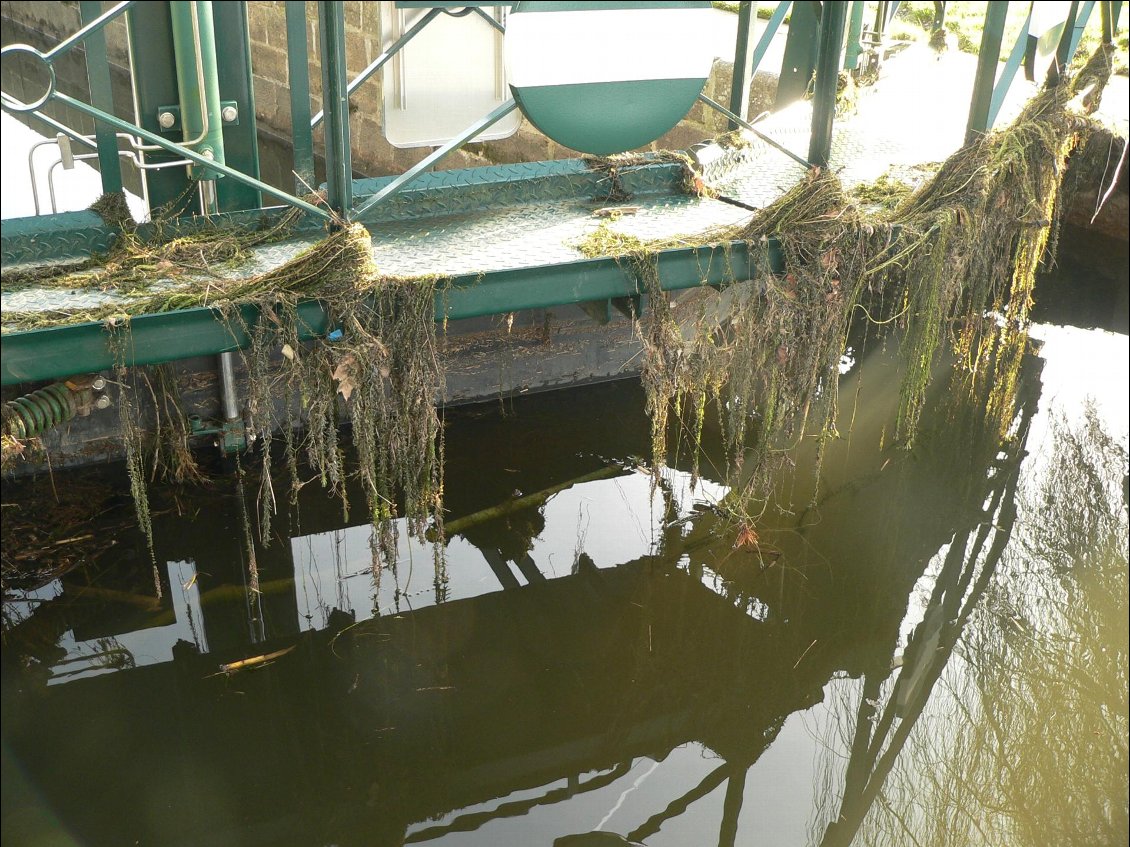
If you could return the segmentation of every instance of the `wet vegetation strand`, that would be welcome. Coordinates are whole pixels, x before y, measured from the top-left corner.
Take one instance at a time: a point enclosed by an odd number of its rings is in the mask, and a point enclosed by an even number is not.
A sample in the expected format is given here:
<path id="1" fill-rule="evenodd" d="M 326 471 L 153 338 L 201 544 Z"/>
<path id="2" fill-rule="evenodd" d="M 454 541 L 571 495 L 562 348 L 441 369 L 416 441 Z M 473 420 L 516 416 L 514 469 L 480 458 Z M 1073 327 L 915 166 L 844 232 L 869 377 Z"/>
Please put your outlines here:
<path id="1" fill-rule="evenodd" d="M 642 376 L 652 423 L 653 457 L 657 470 L 667 457 L 669 420 L 673 415 L 689 433 L 697 456 L 707 405 L 714 403 L 727 436 L 733 479 L 741 485 L 740 508 L 744 517 L 768 504 L 770 482 L 800 438 L 835 438 L 840 364 L 861 316 L 869 326 L 894 325 L 909 364 L 902 376 L 901 400 L 894 438 L 903 447 L 914 445 L 931 370 L 940 351 L 952 350 L 962 368 L 975 372 L 1000 353 L 997 322 L 1017 330 L 1027 324 L 1038 267 L 1053 262 L 1061 208 L 1060 190 L 1068 156 L 1087 139 L 1093 125 L 1085 116 L 1094 110 L 1110 75 L 1110 51 L 1101 47 L 1074 77 L 1042 89 L 1010 127 L 981 137 L 954 154 L 918 192 L 872 212 L 874 196 L 849 197 L 832 171 L 813 168 L 805 179 L 742 226 L 712 231 L 697 239 L 698 246 L 750 243 L 760 263 L 757 286 L 732 284 L 716 296 L 673 297 L 661 289 L 658 270 L 659 251 L 687 244 L 687 238 L 647 243 L 602 225 L 578 247 L 587 255 L 616 255 L 633 271 L 650 300 L 639 325 L 645 353 Z M 786 272 L 773 273 L 770 244 L 778 245 Z M 886 202 L 894 195 L 885 182 L 880 192 Z M 757 427 L 752 439 L 745 436 L 751 422 Z M 1080 110 L 1068 107 L 1078 97 Z"/>

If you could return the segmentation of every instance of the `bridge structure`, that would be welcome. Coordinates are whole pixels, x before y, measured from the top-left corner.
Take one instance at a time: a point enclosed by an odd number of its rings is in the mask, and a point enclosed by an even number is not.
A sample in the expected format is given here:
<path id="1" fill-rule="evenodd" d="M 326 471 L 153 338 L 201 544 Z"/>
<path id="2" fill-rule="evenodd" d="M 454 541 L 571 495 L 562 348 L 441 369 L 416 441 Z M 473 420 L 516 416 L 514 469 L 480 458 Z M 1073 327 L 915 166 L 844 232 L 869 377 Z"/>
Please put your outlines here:
<path id="1" fill-rule="evenodd" d="M 946 58 L 906 64 L 883 104 L 837 119 L 837 88 L 843 72 L 867 72 L 885 57 L 896 3 L 778 3 L 759 31 L 753 3 L 739 3 L 733 79 L 728 103 L 698 94 L 698 105 L 724 114 L 737 136 L 692 147 L 686 160 L 708 190 L 687 192 L 685 161 L 646 152 L 614 166 L 580 158 L 442 171 L 433 168 L 519 108 L 513 97 L 473 122 L 400 175 L 357 179 L 352 169 L 351 95 L 397 61 L 409 43 L 441 16 L 458 14 L 484 20 L 501 33 L 508 17 L 494 10 L 514 4 L 395 2 L 396 10 L 429 9 L 352 80 L 346 74 L 343 3 L 318 2 L 315 43 L 310 43 L 306 2 L 285 3 L 294 184 L 280 187 L 260 178 L 246 3 L 81 3 L 84 26 L 51 49 L 5 45 L 4 62 L 24 62 L 45 81 L 38 95 L 3 94 L 3 107 L 55 132 L 64 166 L 74 158 L 97 161 L 106 193 L 122 190 L 122 163 L 139 168 L 151 209 L 199 189 L 200 208 L 164 225 L 167 235 L 247 225 L 270 226 L 296 211 L 302 217 L 287 240 L 254 249 L 245 267 L 224 273 L 261 274 L 288 261 L 339 225 L 358 222 L 368 229 L 379 270 L 389 278 L 440 275 L 434 318 L 452 328 L 486 317 L 577 305 L 596 324 L 639 313 L 646 291 L 628 266 L 612 257 L 586 257 L 577 244 L 599 226 L 672 245 L 658 253 L 659 285 L 668 292 L 755 278 L 761 251 L 774 255 L 775 244 L 709 243 L 704 234 L 740 223 L 798 183 L 812 166 L 836 167 L 847 183 L 872 180 L 889 166 L 937 162 L 1000 120 L 1024 59 L 1040 46 L 1029 4 L 988 2 L 979 56 L 963 66 L 963 90 Z M 115 350 L 102 322 L 68 322 L 43 329 L 3 326 L 0 380 L 10 393 L 112 368 L 220 356 L 214 368 L 226 403 L 232 400 L 232 352 L 248 346 L 259 308 L 243 306 L 238 321 L 212 307 L 190 308 L 132 316 L 129 349 Z M 93 212 L 63 212 L 4 222 L 1 247 L 4 273 L 90 260 L 109 249 L 121 231 Z M 33 286 L 3 293 L 3 311 L 64 314 L 118 302 L 120 291 L 73 291 Z M 1052 67 L 1066 67 L 1096 6 L 1106 39 L 1111 39 L 1122 3 L 1071 2 L 1051 32 Z M 105 63 L 105 27 L 123 16 L 129 24 L 135 109 L 129 116 L 116 113 Z M 773 115 L 747 120 L 750 82 L 788 18 Z M 81 46 L 86 51 L 90 102 L 63 93 L 56 84 L 54 65 Z M 316 295 L 299 306 L 303 334 L 322 337 L 338 328 Z M 46 112 L 59 105 L 95 122 L 94 134 L 80 134 Z M 315 50 L 320 60 L 323 110 L 313 114 L 308 61 Z M 317 156 L 324 156 L 325 176 L 320 201 L 310 197 Z M 1013 45 L 1003 45 L 1006 23 L 1019 28 Z M 943 28 L 946 3 L 938 3 L 933 27 Z M 47 426 L 61 415 L 47 408 L 39 416 Z"/>

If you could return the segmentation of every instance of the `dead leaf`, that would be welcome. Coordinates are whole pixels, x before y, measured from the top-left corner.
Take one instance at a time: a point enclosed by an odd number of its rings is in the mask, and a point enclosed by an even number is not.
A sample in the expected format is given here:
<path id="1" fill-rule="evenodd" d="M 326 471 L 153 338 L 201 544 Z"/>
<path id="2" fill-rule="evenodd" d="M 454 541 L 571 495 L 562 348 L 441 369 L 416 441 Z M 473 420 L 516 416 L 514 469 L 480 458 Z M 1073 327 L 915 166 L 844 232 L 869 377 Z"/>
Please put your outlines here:
<path id="1" fill-rule="evenodd" d="M 757 548 L 759 544 L 759 537 L 756 531 L 748 523 L 743 523 L 740 528 L 733 546 L 737 549 L 748 547 L 753 548 Z"/>
<path id="2" fill-rule="evenodd" d="M 355 387 L 353 380 L 353 368 L 356 363 L 354 355 L 350 353 L 343 357 L 333 372 L 332 377 L 338 384 L 338 391 L 342 396 L 347 403 Z"/>

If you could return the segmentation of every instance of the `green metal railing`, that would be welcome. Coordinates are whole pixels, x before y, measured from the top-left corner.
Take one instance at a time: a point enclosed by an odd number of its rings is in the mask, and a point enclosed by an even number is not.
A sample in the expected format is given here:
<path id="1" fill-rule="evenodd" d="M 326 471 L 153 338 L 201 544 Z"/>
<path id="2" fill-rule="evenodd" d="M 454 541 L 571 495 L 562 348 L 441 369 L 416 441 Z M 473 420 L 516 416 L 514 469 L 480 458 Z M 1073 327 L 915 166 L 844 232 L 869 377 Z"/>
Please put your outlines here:
<path id="1" fill-rule="evenodd" d="M 346 79 L 344 14 L 341 2 L 317 2 L 324 109 L 311 115 L 305 2 L 285 3 L 296 192 L 283 191 L 258 179 L 253 137 L 236 162 L 255 167 L 234 167 L 225 160 L 225 128 L 217 115 L 220 106 L 217 82 L 225 63 L 198 68 L 195 56 L 206 65 L 216 52 L 209 49 L 210 27 L 199 25 L 212 4 L 192 2 L 161 4 L 118 3 L 102 12 L 100 3 L 83 0 L 81 29 L 46 52 L 22 44 L 3 47 L 3 57 L 21 54 L 37 62 L 47 73 L 46 89 L 38 99 L 25 103 L 4 92 L 3 108 L 29 114 L 84 144 L 92 140 L 60 125 L 41 111 L 48 103 L 61 103 L 95 120 L 94 138 L 106 191 L 121 189 L 118 137 L 127 136 L 138 153 L 167 153 L 174 161 L 149 165 L 158 168 L 189 162 L 192 177 L 223 178 L 244 191 L 241 208 L 248 208 L 261 194 L 325 220 L 361 218 L 516 108 L 513 100 L 500 105 L 375 194 L 354 201 L 349 96 L 372 77 L 442 14 L 456 14 L 448 3 L 397 3 L 400 8 L 431 8 L 353 79 Z M 875 23 L 870 38 L 880 38 L 900 4 L 893 2 L 855 3 L 777 3 L 760 33 L 755 33 L 753 2 L 740 3 L 734 69 L 728 108 L 704 95 L 700 101 L 725 115 L 732 129 L 741 126 L 758 133 L 748 121 L 749 85 L 786 17 L 792 13 L 781 76 L 781 91 L 803 92 L 811 81 L 815 95 L 808 161 L 770 139 L 765 139 L 802 163 L 827 164 L 831 149 L 836 77 L 842 68 L 856 69 L 862 52 L 863 22 L 872 9 Z M 104 27 L 127 13 L 149 19 L 156 6 L 169 6 L 183 115 L 182 138 L 174 142 L 158 127 L 140 125 L 113 115 Z M 997 71 L 1009 2 L 988 2 L 967 131 L 969 140 L 992 127 L 1025 56 L 1031 11 L 998 76 Z M 1104 38 L 1111 39 L 1122 2 L 1072 2 L 1057 55 L 1060 68 L 1069 61 L 1095 5 L 1102 11 Z M 84 102 L 57 91 L 54 63 L 82 43 L 85 47 L 92 102 Z M 300 198 L 314 185 L 314 129 L 324 128 L 328 209 Z M 476 4 L 459 4 L 500 30 L 505 27 Z M 157 195 L 167 197 L 189 178 L 186 173 Z M 242 97 L 251 103 L 249 67 Z M 245 3 L 222 4 L 240 9 L 246 23 Z M 940 28 L 945 3 L 933 23 Z M 204 98 L 192 93 L 203 85 Z"/>
<path id="2" fill-rule="evenodd" d="M 216 25 L 217 51 L 223 59 L 215 68 L 222 96 L 234 97 L 247 116 L 237 127 L 226 122 L 210 156 L 203 148 L 215 124 L 216 98 L 209 90 L 206 110 L 199 99 L 183 108 L 178 141 L 156 125 L 161 107 L 178 101 L 173 39 L 167 4 L 122 2 L 103 12 L 97 2 L 82 3 L 82 28 L 50 50 L 41 51 L 21 44 L 3 48 L 2 56 L 25 54 L 46 72 L 46 91 L 30 103 L 3 94 L 4 109 L 29 115 L 97 153 L 106 190 L 121 188 L 120 156 L 127 156 L 151 175 L 150 195 L 159 180 L 163 197 L 175 196 L 189 180 L 188 164 L 226 191 L 247 191 L 238 209 L 258 208 L 265 196 L 308 212 L 310 228 L 339 219 L 372 219 L 391 207 L 385 205 L 434 165 L 516 108 L 507 100 L 401 175 L 383 182 L 353 180 L 348 97 L 444 11 L 433 8 L 353 79 L 346 78 L 344 6 L 338 2 L 317 3 L 324 113 L 310 114 L 306 3 L 285 4 L 295 169 L 299 186 L 314 186 L 314 127 L 322 127 L 327 165 L 327 200 L 324 206 L 265 183 L 257 177 L 245 3 L 217 4 L 212 11 L 233 25 Z M 853 54 L 856 65 L 865 45 L 880 44 L 895 3 L 822 4 L 780 2 L 758 33 L 751 2 L 740 5 L 735 69 L 728 108 L 704 95 L 700 101 L 725 115 L 732 125 L 759 132 L 748 119 L 748 86 L 786 15 L 792 14 L 784 59 L 813 90 L 812 129 L 807 159 L 767 138 L 799 163 L 827 164 L 831 149 L 837 76 Z M 455 280 L 436 301 L 436 318 L 441 320 L 637 295 L 634 282 L 614 260 L 580 260 L 557 265 L 494 272 Z M 968 124 L 970 136 L 989 130 L 1024 58 L 1031 18 L 1030 4 L 986 3 L 985 28 Z M 65 376 L 77 369 L 106 367 L 108 354 L 101 326 L 92 325 L 4 335 L 3 384 Z M 139 364 L 236 349 L 246 343 L 207 308 L 164 315 L 140 316 L 133 322 Z M 113 114 L 106 63 L 104 27 L 124 15 L 130 20 L 134 56 L 146 63 L 136 123 Z M 1102 13 L 1104 41 L 1112 40 L 1121 2 L 1074 2 L 1057 51 L 1060 67 L 1069 60 L 1096 4 Z M 56 90 L 54 62 L 80 44 L 86 45 L 91 97 L 88 103 Z M 668 251 L 661 257 L 664 289 L 701 284 L 703 252 L 689 249 Z M 183 76 L 211 75 L 201 37 L 182 37 Z M 79 133 L 41 111 L 49 103 L 61 104 L 93 119 L 97 130 L 90 137 Z M 1028 15 L 1003 67 L 999 60 L 1008 9 Z M 734 279 L 751 272 L 752 259 L 739 244 L 718 279 Z M 105 249 L 110 231 L 71 218 L 66 225 L 90 230 L 89 249 Z M 327 329 L 325 314 L 316 302 L 301 307 L 312 333 Z M 6 226 L 6 233 L 32 232 L 36 224 L 29 220 Z M 196 3 L 182 2 L 178 11 L 198 21 Z M 861 22 L 874 10 L 876 28 L 866 35 Z M 130 150 L 117 149 L 124 138 Z M 435 193 L 440 179 L 425 191 Z M 157 160 L 141 161 L 142 153 Z"/>

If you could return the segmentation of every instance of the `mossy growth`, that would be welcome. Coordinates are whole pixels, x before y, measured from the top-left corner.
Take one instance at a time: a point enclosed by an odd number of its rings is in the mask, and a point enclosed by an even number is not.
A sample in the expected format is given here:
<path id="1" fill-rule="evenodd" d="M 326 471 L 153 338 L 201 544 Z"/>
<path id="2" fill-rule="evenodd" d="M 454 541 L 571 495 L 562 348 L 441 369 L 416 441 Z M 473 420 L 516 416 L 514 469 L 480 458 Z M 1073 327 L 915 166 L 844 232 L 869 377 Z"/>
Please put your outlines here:
<path id="1" fill-rule="evenodd" d="M 1109 51 L 1099 50 L 1074 78 L 1040 92 L 1009 128 L 983 137 L 954 154 L 921 189 L 879 211 L 866 211 L 844 192 L 835 174 L 818 169 L 743 226 L 700 234 L 696 243 L 687 238 L 646 243 L 603 225 L 578 246 L 587 256 L 610 255 L 628 263 L 650 298 L 639 327 L 644 349 L 643 379 L 652 426 L 653 459 L 656 470 L 666 461 L 668 420 L 689 415 L 692 438 L 698 442 L 708 400 L 718 408 L 729 448 L 732 478 L 752 512 L 767 505 L 776 473 L 800 438 L 836 438 L 839 367 L 853 319 L 897 328 L 905 362 L 895 439 L 906 448 L 914 445 L 934 358 L 944 346 L 956 352 L 959 365 L 973 374 L 1000 354 L 997 321 L 1019 327 L 1027 324 L 1037 268 L 1054 257 L 1061 183 L 1068 156 L 1090 132 L 1092 123 L 1067 107 L 1078 96 L 1085 112 L 1093 109 L 1110 73 Z M 674 246 L 728 245 L 745 241 L 761 259 L 755 284 L 731 285 L 708 308 L 675 302 L 661 287 L 658 252 Z M 783 260 L 785 273 L 775 273 L 769 258 L 776 249 Z"/>
<path id="2" fill-rule="evenodd" d="M 240 259 L 250 247 L 289 233 L 298 219 L 289 213 L 269 229 L 238 228 L 218 235 L 206 232 L 143 240 L 134 232 L 124 232 L 108 263 L 64 270 L 57 277 L 58 285 L 133 286 L 126 300 L 64 315 L 5 315 L 5 323 L 26 326 L 39 319 L 57 324 L 94 320 L 102 322 L 114 357 L 123 444 L 137 521 L 156 563 L 148 487 L 154 479 L 188 483 L 201 478 L 189 446 L 191 436 L 173 373 L 168 368 L 130 368 L 131 321 L 134 316 L 197 307 L 210 307 L 234 332 L 251 338 L 250 347 L 240 352 L 249 381 L 244 426 L 263 459 L 257 514 L 248 516 L 246 531 L 264 545 L 270 544 L 278 501 L 272 470 L 275 440 L 281 433 L 290 492 L 281 497 L 296 505 L 303 464 L 313 469 L 317 480 L 346 503 L 346 477 L 356 476 L 366 493 L 366 510 L 374 527 L 374 567 L 395 566 L 397 555 L 396 520 L 403 513 L 410 531 L 423 541 L 426 527 L 435 540 L 437 587 L 446 582 L 442 556 L 442 441 L 436 403 L 443 380 L 436 339 L 435 302 L 439 277 L 384 278 L 374 263 L 370 233 L 361 225 L 338 223 L 327 236 L 279 267 L 252 277 L 213 275 L 206 283 L 169 288 L 153 279 L 169 276 L 164 264 L 182 266 L 194 257 L 207 267 Z M 299 315 L 299 302 L 318 300 L 329 316 L 333 338 L 316 338 Z M 348 408 L 359 465 L 347 469 L 338 433 Z"/>

